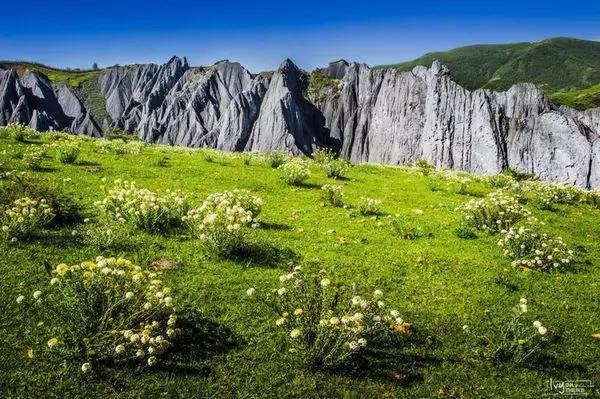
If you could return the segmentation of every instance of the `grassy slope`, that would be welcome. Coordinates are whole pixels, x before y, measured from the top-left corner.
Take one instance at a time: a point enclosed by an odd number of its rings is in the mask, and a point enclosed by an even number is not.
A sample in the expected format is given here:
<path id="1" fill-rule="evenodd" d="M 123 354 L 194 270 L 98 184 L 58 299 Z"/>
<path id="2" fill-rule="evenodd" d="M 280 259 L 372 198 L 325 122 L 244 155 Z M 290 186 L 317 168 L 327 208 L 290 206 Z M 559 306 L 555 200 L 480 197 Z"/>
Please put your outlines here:
<path id="1" fill-rule="evenodd" d="M 42 64 L 16 61 L 0 61 L 0 67 L 9 68 L 14 68 L 21 72 L 27 71 L 40 73 L 48 77 L 48 79 L 54 82 L 63 82 L 68 84 L 73 87 L 80 87 L 82 83 L 95 77 L 102 71 L 100 70 L 67 70 L 50 67 Z"/>
<path id="2" fill-rule="evenodd" d="M 393 67 L 407 72 L 417 65 L 431 65 L 432 61 L 438 59 L 449 67 L 452 77 L 460 84 L 469 89 L 486 88 L 497 90 L 505 90 L 517 82 L 532 82 L 550 94 L 560 91 L 579 90 L 600 83 L 600 42 L 589 41 L 566 38 L 555 38 L 538 42 L 495 45 L 481 45 L 462 47 L 444 52 L 429 53 L 415 60 L 403 63 L 386 65 L 381 67 Z M 581 108 L 582 102 L 571 101 L 577 94 L 558 97 L 563 103 Z"/>
<path id="3" fill-rule="evenodd" d="M 580 90 L 564 91 L 554 92 L 550 97 L 553 102 L 560 104 L 568 105 L 579 110 L 584 110 L 590 108 L 600 107 L 600 84 L 599 84 Z"/>
<path id="4" fill-rule="evenodd" d="M 99 255 L 96 249 L 82 244 L 70 236 L 71 226 L 40 240 L 13 246 L 0 241 L 0 293 L 0 396 L 7 397 L 257 397 L 499 397 L 540 397 L 548 378 L 593 378 L 597 387 L 600 346 L 589 336 L 600 327 L 600 304 L 597 294 L 600 281 L 600 234 L 598 228 L 600 211 L 586 206 L 561 208 L 558 212 L 535 211 L 536 216 L 546 221 L 551 232 L 561 235 L 589 261 L 574 272 L 551 274 L 513 270 L 495 247 L 497 238 L 484 235 L 475 240 L 460 240 L 453 232 L 460 219 L 453 209 L 469 197 L 444 191 L 432 193 L 427 179 L 412 171 L 372 166 L 353 166 L 345 183 L 347 203 L 356 204 L 362 196 L 384 199 L 383 208 L 387 214 L 414 215 L 412 208 L 424 210 L 417 222 L 434 236 L 408 241 L 395 237 L 384 218 L 353 217 L 349 210 L 321 206 L 319 185 L 334 182 L 315 169 L 307 187 L 292 188 L 279 181 L 277 172 L 261 164 L 245 165 L 237 158 L 224 165 L 206 162 L 200 155 L 169 154 L 169 167 L 154 166 L 167 150 L 154 146 L 137 155 L 102 154 L 86 143 L 79 165 L 62 165 L 52 159 L 46 162 L 53 170 L 42 173 L 49 178 L 73 180 L 65 184 L 78 198 L 91 218 L 95 217 L 93 202 L 102 197 L 101 179 L 128 178 L 149 189 L 183 189 L 199 200 L 208 193 L 235 188 L 247 188 L 265 199 L 263 220 L 269 223 L 255 233 L 264 248 L 272 247 L 282 257 L 281 265 L 250 259 L 246 262 L 216 261 L 205 257 L 196 241 L 182 238 L 183 231 L 166 236 L 139 234 L 131 238 L 133 245 L 103 255 L 121 255 L 147 266 L 156 257 L 181 260 L 181 266 L 163 276 L 184 303 L 231 330 L 244 342 L 239 349 L 209 353 L 200 359 L 157 371 L 124 375 L 118 380 L 83 381 L 78 374 L 61 375 L 60 369 L 25 358 L 26 345 L 19 331 L 20 317 L 14 301 L 18 284 L 44 281 L 45 276 L 41 261 L 76 263 Z M 322 375 L 296 370 L 278 349 L 278 338 L 272 315 L 244 297 L 247 287 L 272 288 L 285 267 L 285 250 L 291 250 L 303 258 L 334 270 L 335 279 L 380 287 L 386 292 L 388 302 L 397 304 L 404 318 L 415 323 L 419 338 L 430 335 L 437 341 L 432 347 L 419 340 L 410 351 L 418 360 L 411 372 L 417 378 L 407 385 L 392 376 L 408 372 L 398 367 L 385 374 L 354 377 L 346 375 Z M 550 352 L 560 360 L 558 366 L 546 371 L 540 364 L 529 368 L 497 367 L 471 359 L 469 343 L 464 341 L 460 326 L 479 323 L 486 308 L 494 314 L 508 313 L 522 295 L 530 299 L 530 309 L 546 324 L 562 331 L 562 342 Z M 101 172 L 89 173 L 89 164 L 101 164 Z M 340 247 L 338 237 L 345 237 L 349 243 Z M 516 285 L 516 291 L 508 291 L 506 282 Z M 8 141 L 0 139 L 0 148 L 6 148 Z M 584 366 L 584 371 L 570 366 L 575 364 Z"/>

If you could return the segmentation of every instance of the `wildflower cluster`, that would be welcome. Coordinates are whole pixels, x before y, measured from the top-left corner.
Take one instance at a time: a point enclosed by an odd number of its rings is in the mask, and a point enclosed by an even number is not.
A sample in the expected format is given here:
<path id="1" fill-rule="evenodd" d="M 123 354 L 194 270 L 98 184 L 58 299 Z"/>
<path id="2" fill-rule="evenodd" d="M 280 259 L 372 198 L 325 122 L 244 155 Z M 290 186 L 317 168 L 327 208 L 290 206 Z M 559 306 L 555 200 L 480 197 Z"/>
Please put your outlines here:
<path id="1" fill-rule="evenodd" d="M 584 197 L 585 190 L 580 189 L 576 187 L 535 181 L 530 181 L 522 183 L 522 190 L 529 200 L 540 209 L 549 210 L 553 210 L 556 204 L 564 204 L 571 205 L 580 202 Z"/>
<path id="2" fill-rule="evenodd" d="M 503 190 L 496 190 L 483 199 L 470 201 L 463 204 L 454 210 L 463 214 L 465 224 L 484 231 L 494 234 L 504 229 L 507 229 L 519 220 L 530 215 L 530 212 L 520 204 L 516 198 Z"/>
<path id="3" fill-rule="evenodd" d="M 583 195 L 582 201 L 586 203 L 596 207 L 600 207 L 600 189 L 594 189 L 590 190 L 587 190 Z"/>
<path id="4" fill-rule="evenodd" d="M 510 175 L 505 173 L 496 174 L 487 176 L 485 180 L 491 187 L 496 188 L 506 188 L 510 186 L 515 183 L 516 183 L 516 179 Z"/>
<path id="5" fill-rule="evenodd" d="M 310 171 L 307 165 L 303 160 L 299 159 L 294 159 L 289 161 L 278 167 L 278 169 L 282 171 L 281 177 L 287 184 L 292 185 L 301 185 L 310 175 Z"/>
<path id="6" fill-rule="evenodd" d="M 451 187 L 453 192 L 464 195 L 468 193 L 469 187 L 473 180 L 473 178 L 467 174 L 453 171 L 445 170 L 435 174 L 444 180 L 449 183 Z"/>
<path id="7" fill-rule="evenodd" d="M 431 163 L 424 159 L 420 159 L 416 161 L 415 165 L 424 176 L 427 176 L 431 174 L 435 169 L 435 165 L 431 164 Z"/>
<path id="8" fill-rule="evenodd" d="M 0 127 L 0 136 L 6 136 L 10 137 L 16 141 L 20 142 L 24 142 L 31 137 L 37 135 L 36 131 L 23 124 L 17 123 L 11 123 L 5 126 Z"/>
<path id="9" fill-rule="evenodd" d="M 129 223 L 140 229 L 151 231 L 163 230 L 181 222 L 182 216 L 186 214 L 189 209 L 189 201 L 187 196 L 177 191 L 168 190 L 163 194 L 158 194 L 146 189 L 137 188 L 134 182 L 115 180 L 115 186 L 107 191 L 105 199 L 96 203 L 106 214 L 123 223 Z"/>
<path id="10" fill-rule="evenodd" d="M 374 290 L 367 296 L 352 294 L 345 299 L 342 291 L 337 287 L 333 286 L 325 271 L 321 270 L 318 274 L 305 274 L 299 265 L 292 272 L 279 276 L 280 287 L 265 295 L 253 287 L 246 291 L 248 296 L 258 298 L 274 311 L 276 317 L 272 323 L 283 331 L 289 353 L 298 359 L 303 366 L 309 369 L 329 369 L 342 366 L 353 357 L 360 354 L 366 348 L 391 338 L 395 334 L 409 332 L 410 325 L 404 322 L 397 310 L 387 309 L 381 290 Z"/>
<path id="11" fill-rule="evenodd" d="M 229 254 L 243 244 L 247 227 L 259 227 L 257 216 L 260 212 L 262 202 L 260 198 L 253 196 L 246 190 L 235 190 L 230 192 L 211 194 L 206 198 L 200 207 L 189 211 L 182 219 L 190 229 L 206 246 L 209 250 L 220 255 Z"/>
<path id="12" fill-rule="evenodd" d="M 46 152 L 43 147 L 35 146 L 31 146 L 25 150 L 22 154 L 22 159 L 28 169 L 36 171 L 41 169 L 42 165 Z"/>
<path id="13" fill-rule="evenodd" d="M 223 165 L 227 163 L 228 158 L 231 158 L 231 154 L 226 152 L 220 151 L 210 148 L 201 148 L 200 152 L 205 161 L 210 162 L 210 163 L 215 162 Z"/>
<path id="14" fill-rule="evenodd" d="M 80 148 L 78 142 L 71 140 L 60 140 L 62 141 L 51 144 L 50 147 L 54 149 L 56 153 L 57 158 L 61 163 L 66 164 L 74 164 L 78 157 L 80 152 Z"/>
<path id="15" fill-rule="evenodd" d="M 109 362 L 116 365 L 125 362 L 137 362 L 152 366 L 164 355 L 180 331 L 177 327 L 177 317 L 170 288 L 163 286 L 159 273 L 147 271 L 125 259 L 97 257 L 95 261 L 89 261 L 70 266 L 62 263 L 51 269 L 49 284 L 42 290 L 36 290 L 30 295 L 21 295 L 16 300 L 25 310 L 31 312 L 34 320 L 43 320 L 42 331 L 37 338 L 46 342 L 48 355 L 78 363 L 84 373 Z"/>
<path id="16" fill-rule="evenodd" d="M 340 207 L 344 205 L 342 197 L 343 197 L 343 186 L 339 185 L 332 185 L 326 184 L 321 187 L 323 194 L 324 199 L 326 204 L 329 204 L 336 207 Z"/>
<path id="17" fill-rule="evenodd" d="M 412 218 L 406 217 L 401 218 L 397 216 L 390 218 L 390 224 L 397 235 L 404 239 L 409 240 L 413 240 L 423 236 L 424 233 L 423 230 Z"/>
<path id="18" fill-rule="evenodd" d="M 100 152 L 105 153 L 113 153 L 117 155 L 135 154 L 139 154 L 146 145 L 146 143 L 141 141 L 125 141 L 121 139 L 109 140 L 103 140 L 94 140 L 93 142 Z"/>
<path id="19" fill-rule="evenodd" d="M 335 159 L 335 155 L 331 149 L 327 148 L 319 148 L 314 151 L 312 155 L 314 162 L 322 165 L 331 161 Z"/>
<path id="20" fill-rule="evenodd" d="M 2 232 L 5 236 L 15 242 L 19 238 L 26 237 L 36 232 L 36 230 L 47 225 L 52 221 L 55 215 L 45 199 L 35 200 L 26 197 L 15 200 L 12 205 L 3 210 L 0 221 Z"/>
<path id="21" fill-rule="evenodd" d="M 288 159 L 289 158 L 287 154 L 281 151 L 273 150 L 265 154 L 265 162 L 272 168 L 278 168 L 285 163 Z"/>
<path id="22" fill-rule="evenodd" d="M 366 216 L 373 215 L 377 215 L 381 213 L 380 206 L 382 201 L 378 199 L 368 198 L 362 197 L 358 209 L 361 214 Z"/>
<path id="23" fill-rule="evenodd" d="M 566 245 L 561 237 L 551 238 L 545 233 L 539 233 L 535 227 L 535 223 L 531 223 L 526 226 L 514 227 L 502 231 L 503 237 L 498 241 L 498 245 L 503 252 L 503 254 L 513 260 L 512 267 L 533 268 L 548 271 L 556 270 L 566 266 L 572 261 L 573 251 L 567 249 Z"/>
<path id="24" fill-rule="evenodd" d="M 486 315 L 486 325 L 474 332 L 469 326 L 462 326 L 465 332 L 474 336 L 480 345 L 476 345 L 476 351 L 488 359 L 500 362 L 522 363 L 538 352 L 550 342 L 547 337 L 548 329 L 539 320 L 528 317 L 528 300 L 522 297 L 519 302 L 512 310 L 512 315 L 509 319 L 495 320 L 488 311 Z"/>
<path id="25" fill-rule="evenodd" d="M 334 178 L 343 178 L 346 174 L 349 168 L 349 164 L 346 160 L 340 159 L 333 159 L 326 162 L 321 165 L 321 167 L 325 173 L 327 177 Z"/>

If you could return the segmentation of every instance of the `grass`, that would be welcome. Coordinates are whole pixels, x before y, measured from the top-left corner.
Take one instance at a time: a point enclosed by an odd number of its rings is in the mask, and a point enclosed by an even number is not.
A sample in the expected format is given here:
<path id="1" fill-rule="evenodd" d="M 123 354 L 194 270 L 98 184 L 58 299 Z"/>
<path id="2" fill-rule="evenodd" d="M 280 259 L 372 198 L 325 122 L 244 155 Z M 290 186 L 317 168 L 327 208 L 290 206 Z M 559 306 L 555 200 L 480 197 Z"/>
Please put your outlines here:
<path id="1" fill-rule="evenodd" d="M 135 398 L 147 396 L 178 397 L 234 397 L 253 398 L 276 397 L 461 397 L 517 398 L 542 396 L 548 380 L 591 379 L 598 388 L 600 344 L 590 336 L 600 328 L 600 300 L 597 294 L 600 283 L 600 210 L 587 206 L 560 206 L 554 212 L 531 209 L 547 226 L 581 254 L 579 264 L 572 271 L 550 274 L 512 269 L 497 247 L 497 237 L 480 233 L 476 239 L 460 239 L 454 232 L 461 222 L 454 208 L 471 197 L 444 190 L 432 192 L 429 179 L 414 169 L 361 165 L 350 168 L 344 190 L 344 201 L 352 208 L 323 207 L 320 186 L 332 182 L 316 167 L 304 186 L 290 187 L 280 180 L 278 171 L 256 160 L 245 166 L 242 157 L 230 157 L 224 163 L 207 162 L 199 152 L 187 152 L 151 145 L 138 154 L 117 155 L 101 153 L 89 142 L 82 144 L 78 162 L 68 166 L 50 158 L 40 177 L 61 182 L 79 202 L 85 215 L 97 223 L 94 201 L 103 198 L 102 179 L 125 178 L 152 190 L 180 189 L 190 193 L 197 203 L 210 192 L 244 188 L 263 198 L 263 227 L 254 231 L 255 249 L 236 260 L 218 260 L 205 255 L 198 242 L 179 229 L 162 236 L 137 232 L 116 249 L 102 252 L 72 236 L 70 231 L 84 229 L 80 224 L 68 225 L 26 242 L 15 244 L 0 241 L 0 310 L 0 397 L 70 397 Z M 200 342 L 165 366 L 146 372 L 127 371 L 87 380 L 80 374 L 66 373 L 63 367 L 28 358 L 21 317 L 15 302 L 19 285 L 45 281 L 44 263 L 76 263 L 102 255 L 122 256 L 146 267 L 157 259 L 178 261 L 177 267 L 164 273 L 165 284 L 173 287 L 186 312 L 199 313 L 213 324 L 198 336 Z M 336 280 L 378 287 L 386 292 L 387 302 L 397 304 L 404 319 L 414 323 L 416 333 L 412 345 L 394 362 L 368 370 L 323 374 L 298 370 L 280 350 L 281 342 L 270 314 L 245 297 L 247 287 L 277 288 L 277 278 L 293 259 L 331 269 Z M 471 345 L 462 332 L 462 325 L 476 325 L 484 319 L 484 311 L 505 315 L 520 297 L 527 297 L 537 317 L 560 332 L 560 342 L 549 351 L 546 358 L 521 367 L 491 364 L 472 356 Z M 411 225 L 431 233 L 410 241 L 399 237 L 385 216 L 411 217 Z M 364 217 L 355 212 L 362 196 L 382 199 L 382 217 Z M 0 138 L 0 148 L 35 146 L 50 139 L 43 137 L 23 144 Z M 472 189 L 484 193 L 493 189 L 477 182 Z M 169 162 L 163 168 L 156 165 L 168 154 Z"/>
<path id="2" fill-rule="evenodd" d="M 10 68 L 14 68 L 20 71 L 26 71 L 39 73 L 44 75 L 53 82 L 63 82 L 68 84 L 73 87 L 80 87 L 81 84 L 97 76 L 102 70 L 68 70 L 56 68 L 37 63 L 14 61 L 0 61 L 0 67 Z"/>
<path id="3" fill-rule="evenodd" d="M 598 84 L 593 86 L 579 90 L 561 91 L 553 93 L 550 97 L 553 102 L 560 104 L 566 105 L 579 110 L 583 110 L 591 108 L 600 107 L 600 84 Z"/>
<path id="4" fill-rule="evenodd" d="M 506 90 L 514 84 L 521 82 L 530 82 L 536 84 L 549 95 L 553 96 L 557 92 L 580 90 L 600 83 L 600 43 L 569 38 L 552 38 L 538 42 L 490 45 L 479 45 L 462 47 L 442 52 L 429 53 L 412 61 L 379 66 L 396 68 L 403 71 L 409 71 L 417 65 L 429 66 L 436 59 L 449 67 L 452 78 L 464 87 L 471 90 L 481 88 L 496 90 Z M 598 106 L 598 102 L 583 100 L 577 97 L 578 93 L 559 95 L 555 101 L 580 109 Z"/>

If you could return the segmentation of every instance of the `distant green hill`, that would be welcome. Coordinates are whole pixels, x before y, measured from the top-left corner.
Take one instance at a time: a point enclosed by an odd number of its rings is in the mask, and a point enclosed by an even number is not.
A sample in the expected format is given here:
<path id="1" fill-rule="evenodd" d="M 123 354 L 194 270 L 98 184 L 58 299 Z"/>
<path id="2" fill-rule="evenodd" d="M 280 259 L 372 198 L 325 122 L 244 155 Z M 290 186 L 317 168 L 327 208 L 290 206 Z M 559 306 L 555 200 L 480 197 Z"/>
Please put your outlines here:
<path id="1" fill-rule="evenodd" d="M 552 38 L 540 42 L 491 45 L 478 45 L 462 47 L 444 52 L 429 53 L 417 59 L 408 62 L 378 66 L 379 68 L 390 67 L 408 71 L 417 65 L 429 66 L 436 59 L 448 66 L 453 79 L 468 89 L 487 88 L 495 90 L 506 90 L 515 83 L 528 82 L 536 84 L 556 101 L 581 109 L 598 105 L 598 88 L 589 87 L 600 84 L 600 42 L 566 38 Z M 553 95 L 559 91 L 561 95 Z"/>

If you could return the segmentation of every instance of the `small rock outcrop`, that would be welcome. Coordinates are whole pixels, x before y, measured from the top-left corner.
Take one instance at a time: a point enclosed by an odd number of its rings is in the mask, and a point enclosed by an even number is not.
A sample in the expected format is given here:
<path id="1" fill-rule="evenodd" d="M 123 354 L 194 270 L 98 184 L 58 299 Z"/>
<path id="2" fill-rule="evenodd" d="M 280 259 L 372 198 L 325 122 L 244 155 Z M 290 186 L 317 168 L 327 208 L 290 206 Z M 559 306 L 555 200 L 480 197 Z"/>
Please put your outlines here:
<path id="1" fill-rule="evenodd" d="M 25 123 L 39 130 L 63 130 L 99 137 L 103 128 L 118 127 L 137 134 L 146 141 L 194 147 L 209 147 L 234 151 L 257 151 L 282 150 L 294 154 L 311 154 L 316 148 L 328 147 L 353 162 L 412 163 L 423 158 L 437 166 L 482 174 L 495 173 L 511 168 L 554 182 L 593 188 L 600 188 L 600 108 L 583 111 L 554 106 L 542 91 L 532 84 L 519 84 L 502 93 L 485 90 L 468 91 L 452 81 L 446 67 L 435 61 L 430 68 L 418 66 L 408 73 L 390 69 L 372 69 L 364 64 L 335 61 L 318 72 L 329 76 L 336 86 L 312 103 L 307 98 L 308 74 L 286 59 L 276 71 L 253 75 L 238 63 L 222 61 L 208 67 L 190 67 L 185 58 L 174 57 L 163 65 L 151 64 L 109 68 L 99 73 L 97 80 L 98 94 L 107 104 L 101 120 L 95 120 L 74 90 L 64 84 L 53 84 L 42 75 L 26 73 L 19 77 L 15 70 L 0 70 L 0 125 L 15 122 Z"/>

